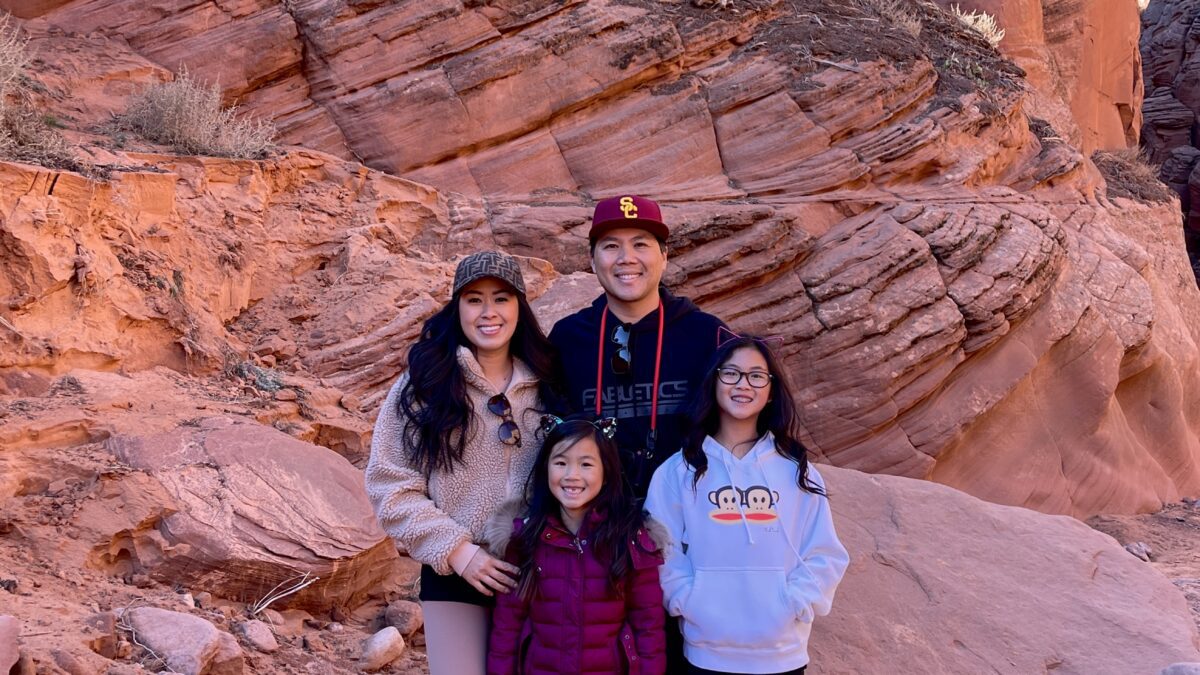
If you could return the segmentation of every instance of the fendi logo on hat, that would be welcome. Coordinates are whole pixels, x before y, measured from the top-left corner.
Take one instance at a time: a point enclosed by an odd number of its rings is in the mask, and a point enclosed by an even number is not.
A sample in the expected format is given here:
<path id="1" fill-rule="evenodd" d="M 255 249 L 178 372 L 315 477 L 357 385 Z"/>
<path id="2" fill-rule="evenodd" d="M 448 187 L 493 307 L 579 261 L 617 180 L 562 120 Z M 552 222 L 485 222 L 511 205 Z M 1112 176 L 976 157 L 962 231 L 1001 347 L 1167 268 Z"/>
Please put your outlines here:
<path id="1" fill-rule="evenodd" d="M 464 287 L 479 279 L 487 277 L 495 278 L 512 286 L 520 295 L 525 295 L 526 291 L 521 271 L 517 262 L 513 257 L 498 251 L 485 251 L 472 254 L 460 261 L 456 269 L 452 294 L 457 295 Z"/>

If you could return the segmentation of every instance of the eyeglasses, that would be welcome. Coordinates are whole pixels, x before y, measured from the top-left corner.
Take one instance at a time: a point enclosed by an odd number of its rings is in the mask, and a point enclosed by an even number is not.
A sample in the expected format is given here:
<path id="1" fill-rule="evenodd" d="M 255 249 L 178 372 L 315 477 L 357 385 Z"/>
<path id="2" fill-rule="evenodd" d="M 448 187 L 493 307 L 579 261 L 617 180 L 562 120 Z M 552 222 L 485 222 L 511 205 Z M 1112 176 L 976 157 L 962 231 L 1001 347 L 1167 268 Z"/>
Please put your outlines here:
<path id="1" fill-rule="evenodd" d="M 503 422 L 498 429 L 498 438 L 505 445 L 521 447 L 521 434 L 519 428 L 513 419 L 512 406 L 504 394 L 497 394 L 488 400 L 487 407 L 490 412 L 502 418 Z"/>
<path id="2" fill-rule="evenodd" d="M 749 385 L 754 388 L 759 389 L 767 387 L 773 379 L 772 375 L 768 373 L 760 371 L 756 371 L 744 372 L 732 367 L 724 367 L 717 370 L 717 374 L 720 381 L 726 385 L 735 386 L 745 377 Z"/>
<path id="3" fill-rule="evenodd" d="M 618 349 L 611 359 L 611 366 L 614 373 L 620 375 L 630 372 L 632 365 L 632 361 L 631 352 L 629 344 L 631 335 L 631 326 L 628 324 L 622 324 L 615 327 L 611 338 L 612 342 L 618 345 Z"/>

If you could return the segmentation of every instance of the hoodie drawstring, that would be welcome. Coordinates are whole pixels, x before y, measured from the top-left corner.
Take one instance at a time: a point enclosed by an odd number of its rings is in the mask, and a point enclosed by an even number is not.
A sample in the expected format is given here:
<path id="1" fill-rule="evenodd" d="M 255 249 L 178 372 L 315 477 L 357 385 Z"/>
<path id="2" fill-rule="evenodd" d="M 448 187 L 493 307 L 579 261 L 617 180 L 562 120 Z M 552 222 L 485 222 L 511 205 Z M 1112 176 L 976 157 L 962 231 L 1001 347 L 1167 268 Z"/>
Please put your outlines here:
<path id="1" fill-rule="evenodd" d="M 729 461 L 730 452 L 726 449 L 721 452 L 721 456 L 733 489 L 737 498 L 737 504 L 742 523 L 746 533 L 749 543 L 754 544 L 755 542 L 746 517 L 742 501 L 742 492 L 737 486 L 733 471 Z"/>
<path id="2" fill-rule="evenodd" d="M 771 494 L 771 499 L 777 493 L 771 484 L 768 472 L 762 467 L 760 454 L 755 456 L 756 465 L 763 477 L 764 483 Z M 783 532 L 784 538 L 789 548 L 796 557 L 798 562 L 803 563 L 802 557 L 798 549 L 793 543 L 789 533 L 790 528 L 785 526 L 780 528 Z"/>

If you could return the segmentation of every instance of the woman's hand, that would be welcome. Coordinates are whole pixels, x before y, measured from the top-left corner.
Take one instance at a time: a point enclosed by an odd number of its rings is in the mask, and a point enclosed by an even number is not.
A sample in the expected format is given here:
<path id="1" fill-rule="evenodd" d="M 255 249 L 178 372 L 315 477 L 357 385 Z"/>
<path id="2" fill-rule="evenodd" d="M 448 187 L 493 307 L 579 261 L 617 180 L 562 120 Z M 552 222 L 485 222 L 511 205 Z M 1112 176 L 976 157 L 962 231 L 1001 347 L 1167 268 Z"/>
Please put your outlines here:
<path id="1" fill-rule="evenodd" d="M 492 556 L 480 547 L 459 575 L 481 593 L 487 596 L 492 596 L 496 592 L 504 593 L 512 590 L 516 585 L 516 578 L 519 573 L 519 568 L 511 564 Z"/>

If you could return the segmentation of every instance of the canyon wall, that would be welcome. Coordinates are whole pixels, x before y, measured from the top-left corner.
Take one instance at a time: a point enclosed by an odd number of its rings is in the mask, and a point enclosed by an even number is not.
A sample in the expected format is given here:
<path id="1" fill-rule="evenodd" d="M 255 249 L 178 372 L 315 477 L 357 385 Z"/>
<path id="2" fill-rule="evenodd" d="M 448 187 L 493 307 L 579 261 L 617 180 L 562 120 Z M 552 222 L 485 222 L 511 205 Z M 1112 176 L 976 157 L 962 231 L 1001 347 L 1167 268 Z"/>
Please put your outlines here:
<path id="1" fill-rule="evenodd" d="M 1108 198 L 1102 174 L 1063 132 L 1032 120 L 1051 106 L 1066 106 L 1085 140 L 1125 134 L 1119 106 L 1059 102 L 1036 75 L 1029 90 L 1022 70 L 944 12 L 914 2 L 920 39 L 869 7 L 821 0 L 800 11 L 786 2 L 758 2 L 735 11 L 647 1 L 458 3 L 240 2 L 180 6 L 166 16 L 150 5 L 114 13 L 105 1 L 2 4 L 23 17 L 34 46 L 45 45 L 45 104 L 63 110 L 96 153 L 124 167 L 105 185 L 45 170 L 6 167 L 5 264 L 0 291 L 7 300 L 3 372 L 40 374 L 44 381 L 70 368 L 135 371 L 156 367 L 213 374 L 249 351 L 351 397 L 350 415 L 369 421 L 420 322 L 443 300 L 453 255 L 490 245 L 524 256 L 559 308 L 587 301 L 585 231 L 593 200 L 630 191 L 660 199 L 673 229 L 667 283 L 742 329 L 782 334 L 811 446 L 822 460 L 866 471 L 930 478 L 996 502 L 1079 516 L 1148 510 L 1200 490 L 1200 387 L 1195 316 L 1200 309 L 1170 205 Z M 262 163 L 186 158 L 113 150 L 95 127 L 114 111 L 117 82 L 158 80 L 180 68 L 221 83 L 228 98 L 277 121 L 286 141 L 313 147 Z M 1085 81 L 1098 92 L 1136 52 L 1056 71 L 1059 83 Z M 113 83 L 82 101 L 70 85 L 80 79 Z"/>

